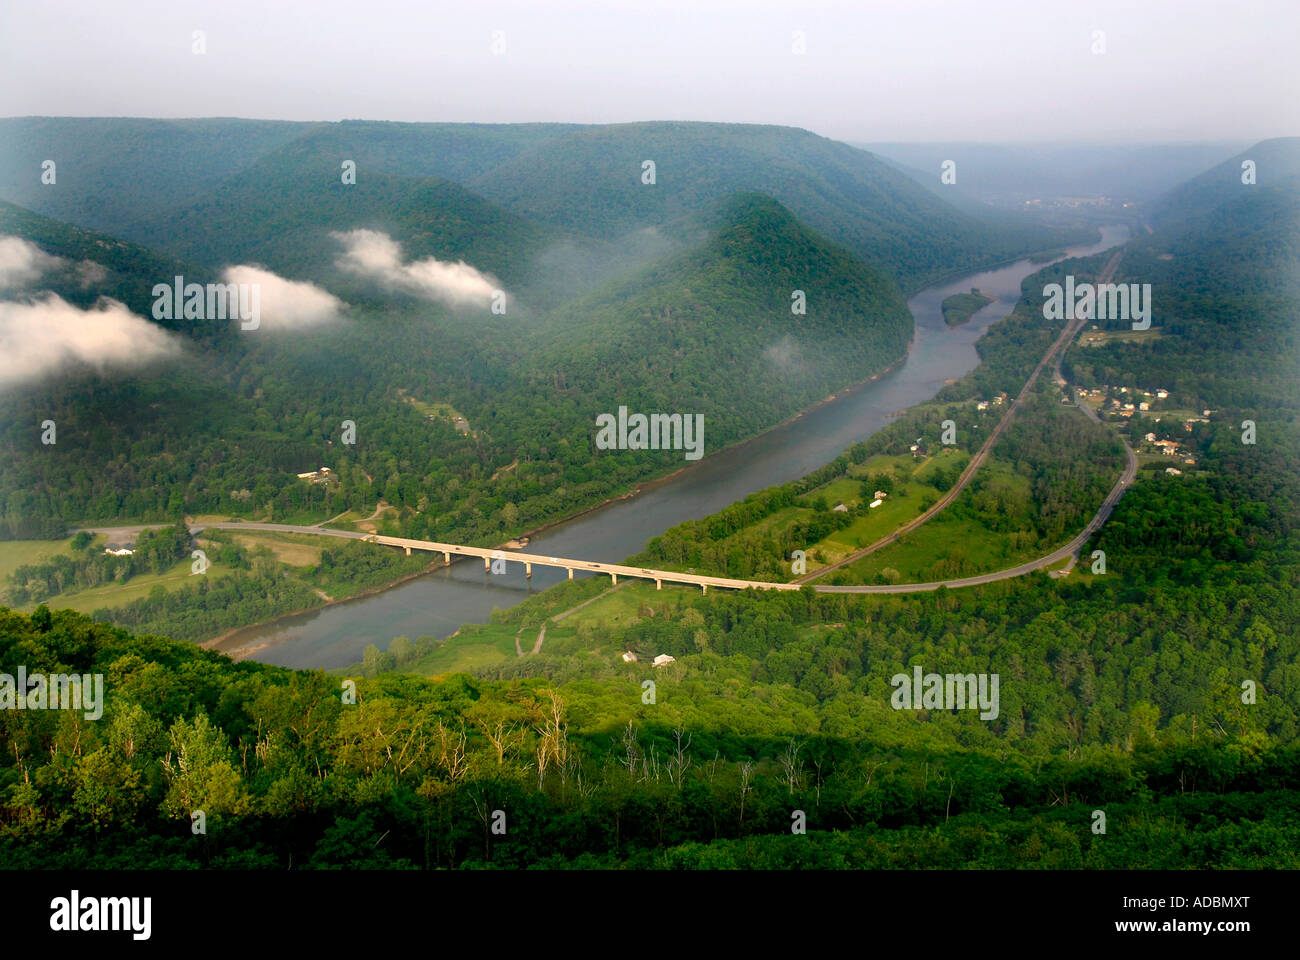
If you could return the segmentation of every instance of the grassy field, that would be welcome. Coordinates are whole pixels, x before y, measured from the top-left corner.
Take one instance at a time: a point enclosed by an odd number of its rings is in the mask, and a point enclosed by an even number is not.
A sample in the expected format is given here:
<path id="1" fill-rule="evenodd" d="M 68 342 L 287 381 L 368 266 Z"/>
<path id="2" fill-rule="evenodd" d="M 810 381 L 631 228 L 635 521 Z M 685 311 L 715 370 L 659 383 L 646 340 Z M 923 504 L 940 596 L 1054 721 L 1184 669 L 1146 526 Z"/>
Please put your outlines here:
<path id="1" fill-rule="evenodd" d="M 161 574 L 139 574 L 124 583 L 103 584 L 90 588 L 64 592 L 46 600 L 45 604 L 52 609 L 69 608 L 88 615 L 98 608 L 123 606 L 134 600 L 148 596 L 153 589 L 160 586 L 166 591 L 186 586 L 192 577 L 192 559 L 185 558 Z M 228 575 L 230 571 L 214 563 L 203 576 L 218 578 Z M 25 610 L 35 609 L 36 604 L 28 604 Z M 197 541 L 203 547 L 204 541 Z"/>
<path id="2" fill-rule="evenodd" d="M 807 495 L 805 499 L 823 495 L 832 503 L 843 502 L 850 506 L 856 506 L 861 498 L 861 481 L 872 474 L 891 473 L 895 476 L 894 492 L 885 498 L 881 506 L 858 518 L 847 527 L 830 535 L 807 550 L 810 572 L 837 561 L 859 549 L 879 540 L 914 518 L 928 505 L 936 501 L 942 493 L 927 480 L 940 468 L 947 469 L 954 463 L 963 466 L 970 459 L 965 453 L 943 450 L 934 456 L 920 462 L 901 456 L 879 456 L 871 458 L 854 472 L 860 479 L 844 479 L 835 481 Z"/>
<path id="3" fill-rule="evenodd" d="M 1134 342 L 1141 343 L 1163 338 L 1163 332 L 1157 328 L 1152 328 L 1144 331 L 1130 330 L 1086 330 L 1081 333 L 1078 341 L 1079 345 L 1086 347 L 1099 346 L 1108 342 Z"/>
<path id="4" fill-rule="evenodd" d="M 430 416 L 451 422 L 457 419 L 464 419 L 461 413 L 448 403 L 437 401 L 422 401 L 406 395 L 405 401 L 415 407 L 415 409 L 425 416 Z"/>
<path id="5" fill-rule="evenodd" d="M 232 535 L 232 539 L 239 545 L 254 554 L 262 547 L 268 548 L 275 560 L 290 566 L 303 567 L 318 564 L 325 537 L 279 533 L 241 532 Z"/>
<path id="6" fill-rule="evenodd" d="M 895 542 L 853 564 L 836 574 L 836 583 L 874 583 L 878 575 L 891 582 L 925 582 L 995 571 L 1027 561 L 1048 552 L 1032 533 L 997 533 L 978 520 L 959 516 L 950 508 Z M 1030 494 L 1029 482 L 1005 463 L 990 461 L 981 469 L 981 482 L 1001 486 L 1028 502 Z M 974 491 L 967 489 L 955 503 L 954 507 L 972 496 Z"/>
<path id="7" fill-rule="evenodd" d="M 516 658 L 515 637 L 518 627 L 511 625 L 470 625 L 462 628 L 458 634 L 449 638 L 431 654 L 418 660 L 408 668 L 409 672 L 430 676 L 462 672 Z M 531 650 L 536 638 L 536 632 L 530 633 L 526 628 L 520 636 L 520 644 L 526 650 Z"/>
<path id="8" fill-rule="evenodd" d="M 0 541 L 0 581 L 6 580 L 18 567 L 36 563 L 60 554 L 72 556 L 72 552 L 70 548 L 71 538 L 57 541 L 47 540 L 23 541 Z M 97 545 L 102 546 L 103 537 L 99 537 Z"/>
<path id="9" fill-rule="evenodd" d="M 623 648 L 610 646 L 605 639 L 612 628 L 629 626 L 649 617 L 675 617 L 684 599 L 697 593 L 693 588 L 666 585 L 662 591 L 655 589 L 653 582 L 625 581 L 616 589 L 611 589 L 558 622 L 548 617 L 542 654 L 548 656 L 582 656 L 609 663 L 618 663 Z M 537 640 L 541 624 L 532 620 L 522 625 L 518 623 L 465 626 L 455 635 L 444 641 L 434 652 L 415 661 L 402 671 L 432 676 L 471 670 L 517 660 L 515 638 L 526 657 L 530 655 Z M 567 607 L 556 612 L 563 614 L 574 607 Z"/>

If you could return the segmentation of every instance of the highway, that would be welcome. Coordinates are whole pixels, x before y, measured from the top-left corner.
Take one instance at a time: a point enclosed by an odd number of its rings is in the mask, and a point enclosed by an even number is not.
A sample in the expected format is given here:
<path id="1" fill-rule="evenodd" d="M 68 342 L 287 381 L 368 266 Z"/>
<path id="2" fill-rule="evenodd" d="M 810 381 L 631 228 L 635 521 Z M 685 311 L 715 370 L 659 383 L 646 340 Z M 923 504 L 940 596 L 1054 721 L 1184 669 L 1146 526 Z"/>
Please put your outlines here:
<path id="1" fill-rule="evenodd" d="M 875 543 L 793 582 L 774 582 L 729 578 L 526 553 L 518 551 L 461 545 L 310 526 L 236 521 L 195 524 L 189 528 L 195 534 L 207 529 L 316 535 L 364 541 L 404 549 L 408 555 L 414 551 L 442 553 L 448 565 L 454 556 L 482 558 L 486 573 L 494 560 L 524 564 L 530 578 L 533 565 L 566 569 L 571 580 L 575 571 L 609 575 L 615 585 L 619 578 L 653 580 L 661 590 L 663 582 L 724 589 L 798 590 L 809 584 L 819 593 L 899 594 L 933 591 L 941 587 L 953 589 L 982 585 L 1023 576 L 1051 566 L 1068 557 L 1070 570 L 1087 540 L 1107 521 L 1115 506 L 1136 477 L 1138 463 L 1134 450 L 1125 442 L 1127 465 L 1094 517 L 1074 539 L 1049 554 L 1014 567 L 975 576 L 923 583 L 843 585 L 811 584 L 816 579 L 845 566 L 893 542 L 933 517 L 957 497 L 977 472 L 1029 393 L 1044 367 L 1054 362 L 1060 380 L 1060 356 L 1089 318 L 1083 316 L 1069 323 L 1038 363 L 1014 402 L 963 472 L 956 485 L 924 513 Z M 83 528 L 93 532 L 134 536 L 147 526 Z M 1110 282 L 1123 252 L 1118 250 L 1107 263 L 1096 282 Z M 1086 404 L 1078 403 L 1079 408 L 1096 421 L 1096 413 Z"/>
<path id="2" fill-rule="evenodd" d="M 994 446 L 1029 395 L 1038 377 L 1045 366 L 1055 358 L 1058 380 L 1060 376 L 1060 359 L 1064 354 L 1065 348 L 1081 330 L 1088 318 L 1081 317 L 1069 322 L 1036 366 L 1016 398 L 985 442 L 972 458 L 952 488 L 922 514 L 881 539 L 852 553 L 838 561 L 798 578 L 795 582 L 800 584 L 814 581 L 835 570 L 845 567 L 894 542 L 927 522 L 954 501 L 971 481 L 978 470 L 987 460 Z M 1106 283 L 1112 278 L 1122 255 L 1122 248 L 1110 258 L 1098 278 L 1097 283 Z"/>

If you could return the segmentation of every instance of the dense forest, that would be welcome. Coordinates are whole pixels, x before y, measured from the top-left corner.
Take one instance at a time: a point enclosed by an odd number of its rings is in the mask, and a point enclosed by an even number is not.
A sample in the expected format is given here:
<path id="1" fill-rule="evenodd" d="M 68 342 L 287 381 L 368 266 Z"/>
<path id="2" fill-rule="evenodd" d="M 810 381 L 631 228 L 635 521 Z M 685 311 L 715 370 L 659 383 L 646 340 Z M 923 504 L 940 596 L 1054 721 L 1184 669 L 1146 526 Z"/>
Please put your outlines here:
<path id="1" fill-rule="evenodd" d="M 1002 738 L 956 716 L 932 711 L 928 721 L 890 711 L 879 697 L 849 688 L 824 701 L 789 684 L 752 682 L 735 656 L 708 655 L 682 676 L 659 675 L 659 702 L 645 705 L 635 676 L 557 685 L 545 680 L 496 681 L 389 676 L 357 682 L 355 699 L 340 679 L 227 660 L 183 643 L 128 633 L 40 607 L 31 618 L 0 612 L 0 663 L 6 671 L 103 673 L 109 694 L 102 722 L 68 710 L 0 712 L 5 747 L 0 776 L 0 861 L 8 868 L 71 867 L 416 868 L 460 866 L 635 867 L 1295 867 L 1298 757 L 1229 694 L 1200 708 L 1201 727 L 1157 731 L 1155 707 L 1133 709 L 1116 727 L 1124 745 L 1033 748 L 1055 737 L 1019 729 L 1037 703 L 1018 694 Z M 1107 816 L 1106 834 L 1093 833 L 1096 809 Z M 1058 658 L 1057 671 L 1078 671 L 1076 662 Z M 808 833 L 791 832 L 802 813 Z M 1007 685 L 1043 691 L 1049 683 Z M 944 617 L 935 600 L 926 618 Z"/>
<path id="2" fill-rule="evenodd" d="M 324 518 L 350 509 L 367 516 L 380 498 L 397 510 L 389 529 L 412 536 L 488 544 L 590 505 L 683 464 L 682 452 L 601 451 L 594 445 L 595 417 L 625 404 L 634 411 L 703 414 L 706 452 L 739 441 L 792 415 L 834 390 L 877 373 L 904 356 L 912 321 L 891 283 L 856 257 L 809 232 L 771 199 L 743 195 L 694 220 L 706 241 L 607 289 L 597 290 L 522 333 L 511 317 L 463 316 L 412 298 L 402 299 L 402 322 L 392 323 L 392 303 L 357 306 L 350 320 L 302 337 L 269 335 L 230 342 L 230 336 L 196 330 L 200 346 L 163 368 L 122 380 L 79 373 L 3 395 L 0 442 L 10 455 L 0 478 L 7 536 L 61 535 L 57 521 L 174 520 L 178 515 L 214 513 L 258 519 Z M 55 225 L 8 207 L 4 223 L 36 233 L 57 255 L 70 259 L 103 239 L 80 230 L 60 245 Z M 448 404 L 468 419 L 469 431 L 458 431 L 450 417 L 429 416 L 414 402 Z M 59 443 L 47 447 L 33 428 L 48 418 L 59 424 Z M 330 484 L 312 484 L 295 475 L 325 465 L 334 473 Z M 342 421 L 356 423 L 356 444 L 342 443 Z M 804 313 L 791 311 L 794 290 L 806 297 Z M 772 388 L 755 394 L 754 382 L 767 381 Z"/>
<path id="3" fill-rule="evenodd" d="M 1143 472 L 1088 547 L 1106 553 L 1107 572 L 1054 580 L 1039 574 L 977 588 L 900 596 L 664 590 L 617 624 L 574 615 L 541 652 L 446 675 L 428 668 L 441 643 L 400 639 L 350 672 L 293 671 L 224 657 L 181 639 L 312 599 L 323 589 L 388 580 L 423 561 L 353 543 L 292 577 L 219 534 L 214 541 L 232 572 L 113 612 L 120 625 L 40 605 L 28 616 L 0 607 L 0 673 L 103 675 L 103 717 L 72 710 L 0 709 L 0 863 L 9 868 L 969 867 L 1234 869 L 1300 867 L 1300 456 L 1294 191 L 1273 185 L 1176 218 L 1126 250 L 1117 279 L 1156 286 L 1151 337 L 1099 323 L 1095 345 L 1072 345 L 1061 370 L 1076 383 L 1166 389 L 1177 408 L 1207 413 L 1184 436 L 1196 470 Z M 572 369 L 487 317 L 468 334 L 441 309 L 402 300 L 407 330 L 370 302 L 348 324 L 317 337 L 234 345 L 214 330 L 186 368 L 113 386 L 77 377 L 40 397 L 6 398 L 4 500 L 10 533 L 53 518 L 175 517 L 200 510 L 284 519 L 388 503 L 399 509 L 391 528 L 446 538 L 497 538 L 675 464 L 590 455 L 589 417 L 565 391 L 608 383 L 600 367 L 643 345 L 608 397 L 685 406 L 684 392 L 661 392 L 666 372 L 703 377 L 703 356 L 716 366 L 695 398 L 745 412 L 710 428 L 710 443 L 736 440 L 842 378 L 887 364 L 909 331 L 882 273 L 795 220 L 794 205 L 743 194 L 667 234 L 705 233 L 661 263 L 586 288 L 577 299 L 611 337 L 586 340 Z M 794 540 L 835 533 L 857 515 L 833 513 L 823 487 L 848 480 L 854 497 L 902 480 L 867 463 L 933 443 L 939 421 L 962 411 L 960 441 L 927 483 L 940 491 L 998 420 L 971 401 L 1017 392 L 1061 326 L 1043 319 L 1041 287 L 1066 275 L 1095 276 L 1106 256 L 1053 265 L 1027 280 L 1018 310 L 980 340 L 981 366 L 819 471 L 658 537 L 644 556 L 772 573 Z M 1066 407 L 1046 376 L 996 448 L 992 479 L 952 505 L 952 520 L 1056 542 L 1081 525 L 1122 463 L 1112 427 Z M 150 536 L 125 569 L 78 539 L 70 557 L 29 565 L 8 587 L 31 602 L 71 581 L 158 569 L 190 546 L 180 525 Z M 893 679 L 914 669 L 1000 678 L 996 715 L 961 709 L 891 709 Z M 770 345 L 777 314 L 793 330 L 805 324 L 841 362 L 765 397 L 743 388 Z M 608 588 L 594 579 L 562 584 L 494 617 L 489 628 L 540 627 Z M 546 128 L 521 137 L 475 179 L 490 198 L 493 178 L 558 139 L 566 152 L 607 149 L 602 134 Z M 514 196 L 496 180 L 496 201 L 516 215 L 578 231 L 600 211 Z M 791 314 L 789 286 L 815 262 L 827 268 L 806 315 Z M 61 419 L 60 444 L 41 450 L 29 434 L 47 411 Z M 734 319 L 735 355 L 717 359 L 717 303 Z M 791 508 L 804 512 L 769 543 L 750 529 Z M 467 432 L 405 400 L 450 404 L 469 419 Z M 588 317 L 546 313 L 542 329 L 580 331 Z M 338 479 L 306 484 L 292 474 L 325 463 Z M 355 418 L 363 439 L 344 453 L 336 429 Z M 627 225 L 654 218 L 634 204 L 617 211 Z M 834 339 L 846 316 L 864 323 Z M 266 127 L 266 151 L 285 131 Z"/>

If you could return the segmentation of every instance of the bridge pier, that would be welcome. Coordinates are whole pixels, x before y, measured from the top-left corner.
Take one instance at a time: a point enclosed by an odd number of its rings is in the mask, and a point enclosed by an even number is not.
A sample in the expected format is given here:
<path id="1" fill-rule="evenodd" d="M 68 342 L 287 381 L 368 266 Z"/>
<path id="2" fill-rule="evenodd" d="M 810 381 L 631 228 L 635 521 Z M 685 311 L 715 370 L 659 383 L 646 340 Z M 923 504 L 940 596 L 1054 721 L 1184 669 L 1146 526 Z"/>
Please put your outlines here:
<path id="1" fill-rule="evenodd" d="M 405 555 L 410 557 L 411 553 L 411 549 L 413 549 L 408 545 L 404 547 L 405 551 Z"/>
<path id="2" fill-rule="evenodd" d="M 657 590 L 662 590 L 662 580 L 657 578 L 655 580 Z"/>
<path id="3" fill-rule="evenodd" d="M 485 573 L 490 572 L 490 560 L 487 556 L 483 558 L 484 565 L 484 569 Z"/>
<path id="4" fill-rule="evenodd" d="M 444 560 L 445 564 L 449 566 L 451 562 L 451 556 L 450 552 L 444 551 Z"/>
<path id="5" fill-rule="evenodd" d="M 611 573 L 612 583 L 612 585 L 617 585 L 617 575 L 613 573 Z"/>
<path id="6" fill-rule="evenodd" d="M 572 567 L 567 568 L 568 576 L 568 580 L 572 580 L 574 575 L 574 571 Z"/>
<path id="7" fill-rule="evenodd" d="M 707 594 L 707 584 L 701 584 L 702 588 L 702 594 Z"/>
<path id="8" fill-rule="evenodd" d="M 532 566 L 530 562 L 525 562 L 525 574 L 527 579 L 531 579 L 532 573 Z"/>

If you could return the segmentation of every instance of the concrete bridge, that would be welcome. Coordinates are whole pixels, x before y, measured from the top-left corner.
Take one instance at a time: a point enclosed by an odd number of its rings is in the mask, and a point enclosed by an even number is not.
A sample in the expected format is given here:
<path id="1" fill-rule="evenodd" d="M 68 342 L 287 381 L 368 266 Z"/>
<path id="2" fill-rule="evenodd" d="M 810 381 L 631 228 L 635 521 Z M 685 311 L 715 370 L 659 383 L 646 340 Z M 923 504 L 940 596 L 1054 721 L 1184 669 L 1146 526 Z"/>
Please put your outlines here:
<path id="1" fill-rule="evenodd" d="M 478 547 L 323 528 L 252 522 L 220 522 L 194 525 L 190 530 L 195 533 L 205 528 L 231 530 L 284 532 L 289 533 L 327 535 L 403 548 L 408 556 L 414 551 L 441 553 L 449 565 L 453 556 L 475 557 L 483 559 L 485 573 L 490 570 L 493 561 L 523 563 L 526 577 L 531 578 L 533 566 L 547 566 L 567 570 L 569 579 L 578 571 L 610 575 L 613 584 L 617 584 L 619 577 L 653 580 L 659 590 L 665 582 L 700 586 L 705 594 L 710 586 L 732 589 L 756 588 L 761 589 L 798 590 L 800 585 L 700 575 L 526 553 L 518 551 Z"/>

